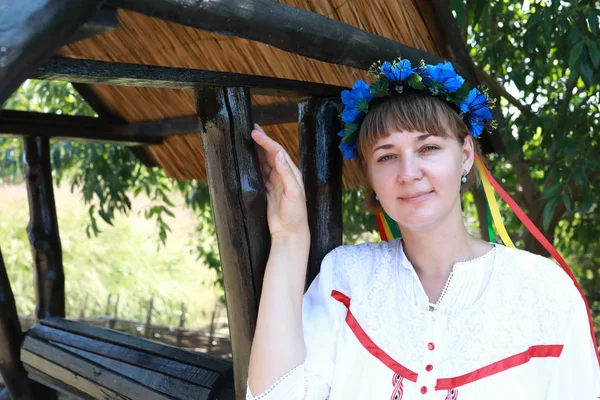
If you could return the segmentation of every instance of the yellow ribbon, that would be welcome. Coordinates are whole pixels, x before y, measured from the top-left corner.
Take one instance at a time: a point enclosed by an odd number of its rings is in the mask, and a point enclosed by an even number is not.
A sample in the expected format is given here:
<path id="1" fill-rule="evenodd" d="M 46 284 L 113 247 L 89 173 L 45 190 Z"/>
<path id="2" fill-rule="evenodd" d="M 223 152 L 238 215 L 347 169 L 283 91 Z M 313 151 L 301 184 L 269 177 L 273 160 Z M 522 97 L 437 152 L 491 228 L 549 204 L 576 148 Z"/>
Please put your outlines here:
<path id="1" fill-rule="evenodd" d="M 486 169 L 485 168 L 480 160 L 476 158 L 475 161 L 483 186 L 486 197 L 487 198 L 494 225 L 504 245 L 514 248 L 516 248 L 509 236 L 503 223 L 497 202 L 495 197 L 493 188 L 488 178 Z"/>

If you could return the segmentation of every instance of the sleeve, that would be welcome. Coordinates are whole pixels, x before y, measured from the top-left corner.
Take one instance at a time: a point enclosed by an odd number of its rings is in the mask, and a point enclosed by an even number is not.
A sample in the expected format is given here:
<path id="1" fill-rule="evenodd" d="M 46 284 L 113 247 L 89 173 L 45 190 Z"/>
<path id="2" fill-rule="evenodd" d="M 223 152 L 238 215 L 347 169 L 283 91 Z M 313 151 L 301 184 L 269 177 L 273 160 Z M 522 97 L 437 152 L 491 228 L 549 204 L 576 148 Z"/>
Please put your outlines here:
<path id="1" fill-rule="evenodd" d="M 598 400 L 600 396 L 600 369 L 598 355 L 591 334 L 587 308 L 583 300 L 579 294 L 579 299 L 575 308 L 561 355 L 558 359 L 558 363 L 548 389 L 546 400 L 580 399 L 584 400 Z"/>
<path id="2" fill-rule="evenodd" d="M 306 350 L 306 361 L 281 377 L 269 388 L 261 394 L 253 395 L 247 385 L 246 400 L 278 400 L 282 399 L 291 400 L 323 400 L 328 399 L 335 366 L 337 341 L 339 331 L 344 321 L 347 310 L 344 305 L 331 297 L 331 293 L 334 288 L 334 271 L 336 267 L 337 251 L 333 250 L 323 259 L 320 272 L 310 286 L 303 298 L 302 318 L 303 324 L 303 333 Z"/>

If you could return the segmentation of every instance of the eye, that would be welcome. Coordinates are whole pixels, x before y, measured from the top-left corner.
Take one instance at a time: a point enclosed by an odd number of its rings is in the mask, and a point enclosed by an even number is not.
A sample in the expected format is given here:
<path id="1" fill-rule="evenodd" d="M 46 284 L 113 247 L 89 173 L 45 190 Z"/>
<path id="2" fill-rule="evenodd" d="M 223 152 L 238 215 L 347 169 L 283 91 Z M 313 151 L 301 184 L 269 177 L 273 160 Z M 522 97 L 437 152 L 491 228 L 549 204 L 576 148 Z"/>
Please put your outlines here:
<path id="1" fill-rule="evenodd" d="M 391 155 L 386 155 L 382 157 L 377 161 L 380 162 L 385 162 L 392 159 L 395 156 Z"/>
<path id="2" fill-rule="evenodd" d="M 434 145 L 427 145 L 421 149 L 421 152 L 427 153 L 435 150 L 439 149 L 439 147 Z"/>

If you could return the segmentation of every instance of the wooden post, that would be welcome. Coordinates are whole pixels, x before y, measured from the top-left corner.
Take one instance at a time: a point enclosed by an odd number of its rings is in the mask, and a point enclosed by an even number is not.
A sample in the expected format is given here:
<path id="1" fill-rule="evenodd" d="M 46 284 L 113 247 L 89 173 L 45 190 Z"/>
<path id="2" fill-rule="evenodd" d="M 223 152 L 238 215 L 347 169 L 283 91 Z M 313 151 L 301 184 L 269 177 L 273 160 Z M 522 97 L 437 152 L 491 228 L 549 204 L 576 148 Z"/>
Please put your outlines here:
<path id="1" fill-rule="evenodd" d="M 146 338 L 151 338 L 151 334 L 150 329 L 151 331 L 151 326 L 153 307 L 154 299 L 154 295 L 151 295 L 151 297 L 148 304 L 147 313 L 146 323 L 145 325 L 144 334 Z"/>
<path id="2" fill-rule="evenodd" d="M 337 134 L 341 129 L 339 118 L 340 108 L 339 103 L 331 99 L 310 99 L 299 104 L 299 124 L 300 166 L 304 179 L 311 236 L 311 246 L 308 264 L 306 284 L 307 288 L 319 272 L 322 259 L 329 251 L 342 244 L 342 156 L 338 148 L 339 140 Z"/>
<path id="3" fill-rule="evenodd" d="M 9 393 L 13 400 L 34 400 L 33 392 L 31 387 L 33 383 L 28 377 L 20 359 L 20 348 L 23 337 L 18 317 L 15 301 L 3 260 L 2 255 L 0 250 L 0 373 Z"/>
<path id="4" fill-rule="evenodd" d="M 58 48 L 68 41 L 84 22 L 88 20 L 96 11 L 102 0 L 5 0 L 0 7 L 0 69 L 0 104 L 2 104 L 41 63 L 55 53 Z"/>
<path id="5" fill-rule="evenodd" d="M 184 331 L 186 316 L 185 318 L 186 310 L 185 304 L 183 301 L 181 304 L 181 312 L 179 324 L 177 331 L 177 346 L 181 346 L 181 344 L 183 336 L 183 329 Z"/>
<path id="6" fill-rule="evenodd" d="M 38 319 L 52 316 L 65 317 L 65 301 L 64 274 L 62 260 L 62 252 L 59 234 L 51 173 L 50 152 L 49 138 L 32 137 L 24 139 L 25 169 L 30 215 L 30 220 L 27 226 L 28 236 L 35 266 L 36 284 L 36 314 Z"/>
<path id="7" fill-rule="evenodd" d="M 251 345 L 256 324 L 260 292 L 270 246 L 270 236 L 267 223 L 266 212 L 267 201 L 253 141 L 250 135 L 253 126 L 250 109 L 251 103 L 249 88 L 196 88 L 196 102 L 204 151 L 211 202 L 213 209 L 224 281 L 231 340 L 234 351 L 233 356 L 236 398 L 241 399 L 245 398 L 246 381 Z"/>

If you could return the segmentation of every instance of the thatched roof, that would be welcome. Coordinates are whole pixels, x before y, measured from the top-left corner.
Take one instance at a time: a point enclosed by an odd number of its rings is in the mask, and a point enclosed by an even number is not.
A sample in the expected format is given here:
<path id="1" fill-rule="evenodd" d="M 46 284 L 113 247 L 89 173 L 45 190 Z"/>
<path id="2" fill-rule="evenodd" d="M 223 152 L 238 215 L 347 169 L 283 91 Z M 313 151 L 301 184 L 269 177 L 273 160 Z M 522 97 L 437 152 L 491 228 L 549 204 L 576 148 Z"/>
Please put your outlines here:
<path id="1" fill-rule="evenodd" d="M 59 53 L 66 57 L 212 70 L 261 75 L 349 86 L 358 78 L 366 78 L 365 71 L 318 61 L 295 55 L 261 43 L 199 30 L 130 12 L 119 10 L 119 29 L 71 44 L 61 49 Z M 430 53 L 441 55 L 446 44 L 436 23 L 429 0 L 407 0 L 392 2 L 385 0 L 283 0 L 287 4 L 315 12 Z M 167 118 L 196 115 L 193 91 L 119 86 L 94 85 L 93 89 L 107 107 L 130 123 L 156 120 Z M 206 179 L 205 167 L 200 134 L 168 137 L 162 145 L 147 147 L 145 151 L 157 165 L 163 168 L 169 176 L 182 179 Z M 267 132 L 283 145 L 297 162 L 298 159 L 298 140 L 296 122 L 266 127 Z M 356 187 L 359 181 L 355 164 L 347 163 L 344 167 L 344 182 L 347 187 Z M 261 96 L 253 96 L 252 100 L 255 105 L 289 101 L 289 99 Z"/>

